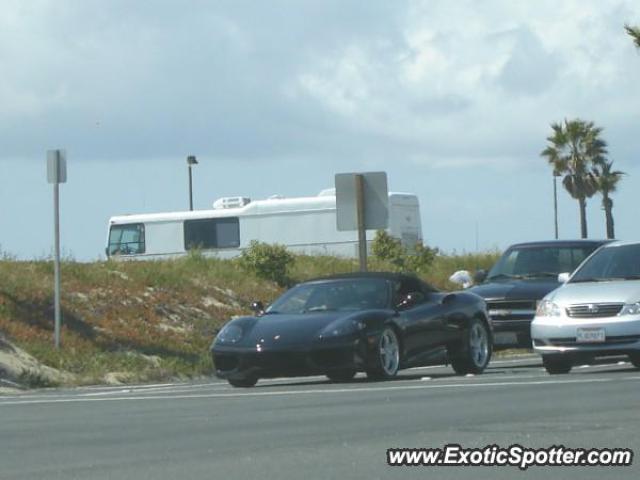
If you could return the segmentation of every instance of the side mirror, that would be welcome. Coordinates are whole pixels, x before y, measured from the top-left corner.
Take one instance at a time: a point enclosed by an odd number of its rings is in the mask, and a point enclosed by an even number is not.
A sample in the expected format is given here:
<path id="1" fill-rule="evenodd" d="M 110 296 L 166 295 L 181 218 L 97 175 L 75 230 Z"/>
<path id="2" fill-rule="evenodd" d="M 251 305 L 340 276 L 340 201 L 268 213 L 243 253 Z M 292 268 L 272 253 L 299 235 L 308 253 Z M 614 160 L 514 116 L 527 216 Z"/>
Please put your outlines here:
<path id="1" fill-rule="evenodd" d="M 473 278 L 475 284 L 479 284 L 484 282 L 486 279 L 488 274 L 487 270 L 481 269 L 477 271 L 476 271 Z"/>
<path id="2" fill-rule="evenodd" d="M 250 309 L 254 312 L 259 315 L 263 313 L 264 311 L 264 306 L 262 302 L 260 301 L 255 301 L 250 304 Z"/>
<path id="3" fill-rule="evenodd" d="M 410 292 L 404 296 L 404 297 L 397 306 L 398 309 L 404 309 L 409 308 L 423 301 L 424 299 L 424 294 L 420 292 Z"/>
<path id="4" fill-rule="evenodd" d="M 470 273 L 465 270 L 459 270 L 450 276 L 449 281 L 456 284 L 460 285 L 464 288 L 468 288 L 473 285 L 473 280 Z"/>
<path id="5" fill-rule="evenodd" d="M 565 282 L 566 284 L 569 279 L 571 275 L 569 272 L 565 272 L 558 274 L 557 278 L 558 282 L 564 284 Z"/>

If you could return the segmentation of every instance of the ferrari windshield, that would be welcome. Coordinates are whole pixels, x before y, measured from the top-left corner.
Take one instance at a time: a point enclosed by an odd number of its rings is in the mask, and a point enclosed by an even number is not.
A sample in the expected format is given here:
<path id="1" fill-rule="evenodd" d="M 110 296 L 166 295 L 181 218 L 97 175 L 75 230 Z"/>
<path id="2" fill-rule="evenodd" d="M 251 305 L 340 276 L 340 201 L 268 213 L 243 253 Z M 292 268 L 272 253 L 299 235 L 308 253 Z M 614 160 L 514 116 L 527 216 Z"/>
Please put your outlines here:
<path id="1" fill-rule="evenodd" d="M 628 245 L 616 245 L 607 247 L 602 249 L 592 256 L 573 276 L 570 281 L 571 283 L 586 282 L 592 282 L 614 280 L 635 280 L 640 279 L 640 244 L 632 244 Z"/>
<path id="2" fill-rule="evenodd" d="M 358 279 L 332 280 L 306 283 L 297 286 L 288 291 L 267 308 L 265 314 L 272 314 L 279 313 L 286 314 L 296 314 L 329 311 L 353 311 L 367 309 L 387 308 L 390 303 L 390 291 L 389 284 L 385 279 L 371 278 L 356 278 Z"/>
<path id="3" fill-rule="evenodd" d="M 597 248 L 597 244 L 592 245 L 564 246 L 527 246 L 511 248 L 504 254 L 488 274 L 488 279 L 531 278 L 556 278 L 559 273 L 572 271 Z"/>

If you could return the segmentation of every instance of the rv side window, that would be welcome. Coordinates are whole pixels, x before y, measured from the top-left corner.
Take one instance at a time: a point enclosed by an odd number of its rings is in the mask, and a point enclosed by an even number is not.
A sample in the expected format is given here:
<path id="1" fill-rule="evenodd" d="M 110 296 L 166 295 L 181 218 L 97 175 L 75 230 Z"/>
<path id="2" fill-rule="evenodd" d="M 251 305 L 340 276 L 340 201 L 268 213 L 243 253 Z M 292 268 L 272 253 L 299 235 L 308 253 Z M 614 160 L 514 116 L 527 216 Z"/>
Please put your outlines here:
<path id="1" fill-rule="evenodd" d="M 109 256 L 114 255 L 126 255 L 141 254 L 145 252 L 145 239 L 144 224 L 138 223 L 136 224 L 112 225 L 110 230 L 108 250 Z"/>
<path id="2" fill-rule="evenodd" d="M 185 250 L 196 248 L 206 249 L 221 248 L 234 248 L 240 246 L 239 231 L 239 222 L 237 217 L 232 217 L 228 218 L 222 218 L 195 220 L 188 220 L 184 222 L 184 226 Z"/>

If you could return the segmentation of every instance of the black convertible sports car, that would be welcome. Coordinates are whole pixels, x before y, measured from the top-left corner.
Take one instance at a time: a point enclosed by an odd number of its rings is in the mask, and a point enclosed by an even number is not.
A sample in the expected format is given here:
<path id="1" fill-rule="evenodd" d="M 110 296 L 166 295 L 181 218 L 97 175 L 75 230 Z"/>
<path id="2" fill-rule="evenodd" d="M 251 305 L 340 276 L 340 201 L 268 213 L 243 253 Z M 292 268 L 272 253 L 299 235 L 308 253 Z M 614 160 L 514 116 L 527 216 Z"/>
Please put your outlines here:
<path id="1" fill-rule="evenodd" d="M 213 341 L 211 350 L 218 377 L 227 379 L 232 386 L 245 387 L 254 386 L 259 378 L 323 374 L 335 381 L 348 381 L 359 371 L 365 371 L 370 378 L 383 379 L 394 377 L 400 369 L 437 363 L 447 359 L 458 374 L 481 373 L 489 362 L 492 351 L 492 333 L 484 300 L 475 294 L 465 292 L 443 293 L 411 275 L 387 273 L 357 273 L 308 281 L 291 288 L 266 309 L 257 301 L 253 306 L 257 315 L 233 319 L 224 326 Z"/>

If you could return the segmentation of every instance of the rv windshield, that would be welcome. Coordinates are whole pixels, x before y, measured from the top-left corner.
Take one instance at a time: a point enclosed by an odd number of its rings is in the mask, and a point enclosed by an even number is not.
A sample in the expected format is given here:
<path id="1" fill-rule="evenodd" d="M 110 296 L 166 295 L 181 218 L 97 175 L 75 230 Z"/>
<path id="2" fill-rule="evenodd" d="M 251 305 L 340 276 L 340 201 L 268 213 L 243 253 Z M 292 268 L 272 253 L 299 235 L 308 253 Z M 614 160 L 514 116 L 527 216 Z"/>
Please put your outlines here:
<path id="1" fill-rule="evenodd" d="M 135 224 L 112 225 L 110 230 L 108 247 L 107 252 L 109 256 L 114 255 L 126 255 L 141 254 L 145 252 L 145 238 L 144 225 L 140 223 Z"/>

